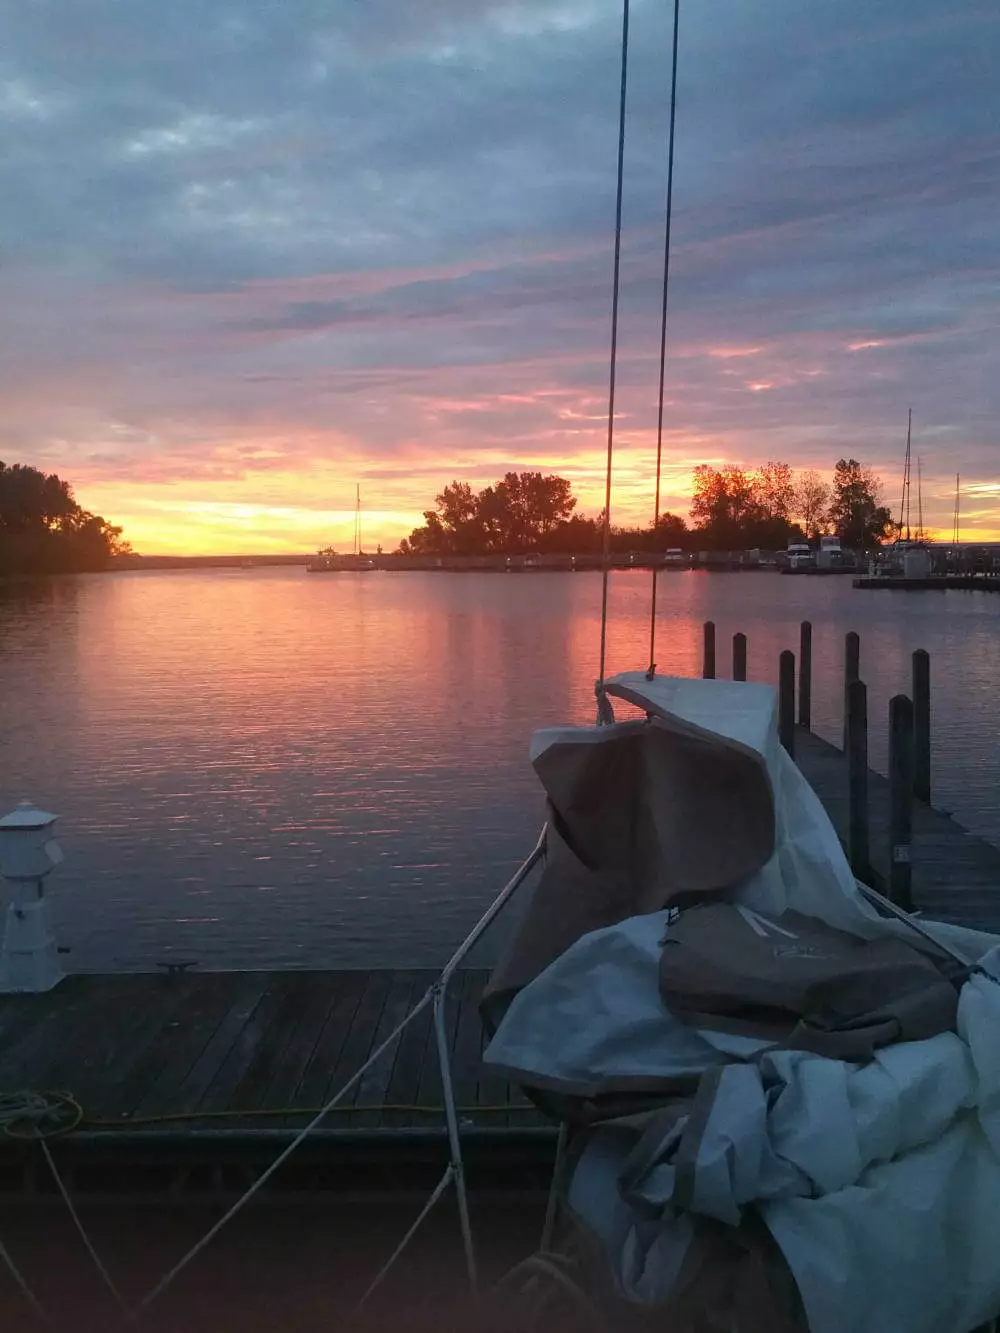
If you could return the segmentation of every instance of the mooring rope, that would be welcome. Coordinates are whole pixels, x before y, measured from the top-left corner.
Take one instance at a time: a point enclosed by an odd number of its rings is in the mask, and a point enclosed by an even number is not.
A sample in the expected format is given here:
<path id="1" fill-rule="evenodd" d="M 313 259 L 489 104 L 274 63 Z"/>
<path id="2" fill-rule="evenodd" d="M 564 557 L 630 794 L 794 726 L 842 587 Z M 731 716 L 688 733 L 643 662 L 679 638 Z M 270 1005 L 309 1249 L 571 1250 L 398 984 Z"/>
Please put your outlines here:
<path id="1" fill-rule="evenodd" d="M 603 687 L 605 675 L 611 520 L 611 495 L 613 458 L 620 276 L 624 155 L 628 56 L 629 0 L 623 0 L 620 100 L 617 170 L 617 181 L 609 385 L 605 509 L 604 507 L 602 594 L 599 677 L 597 687 L 599 722 L 607 719 L 602 715 Z"/>
<path id="2" fill-rule="evenodd" d="M 680 0 L 674 1 L 670 118 L 669 123 L 667 188 L 666 195 L 659 369 L 657 441 L 653 538 L 655 544 L 660 514 L 666 341 L 670 264 L 677 83 L 679 15 Z M 649 665 L 646 678 L 653 680 L 655 673 L 655 635 L 656 627 L 657 569 L 654 550 L 653 555 L 651 589 Z"/>

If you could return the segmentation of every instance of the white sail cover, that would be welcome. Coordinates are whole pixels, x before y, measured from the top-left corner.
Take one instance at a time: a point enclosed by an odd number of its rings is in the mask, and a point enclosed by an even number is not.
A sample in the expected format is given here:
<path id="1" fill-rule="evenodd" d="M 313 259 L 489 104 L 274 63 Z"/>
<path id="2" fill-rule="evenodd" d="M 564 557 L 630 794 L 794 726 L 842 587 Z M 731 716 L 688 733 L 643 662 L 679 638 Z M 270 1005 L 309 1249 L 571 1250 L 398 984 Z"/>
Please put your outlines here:
<path id="1" fill-rule="evenodd" d="M 657 981 L 661 947 L 672 918 L 663 910 L 640 912 L 579 937 L 513 996 L 484 1059 L 523 1086 L 579 1097 L 670 1090 L 699 1075 L 712 1080 L 714 1096 L 683 1191 L 678 1187 L 678 1145 L 685 1123 L 646 1132 L 637 1158 L 636 1138 L 614 1123 L 592 1130 L 569 1187 L 569 1205 L 601 1241 L 624 1297 L 647 1305 L 666 1298 L 690 1240 L 692 1219 L 710 1218 L 732 1227 L 752 1208 L 763 1218 L 795 1278 L 812 1333 L 965 1333 L 1000 1311 L 1000 1265 L 995 1260 L 1000 1208 L 1000 986 L 994 978 L 996 938 L 927 921 L 928 933 L 969 961 L 983 960 L 961 991 L 957 1031 L 886 1048 L 864 1067 L 743 1037 L 686 1028 L 665 1010 Z M 881 917 L 860 894 L 825 810 L 777 740 L 774 692 L 767 686 L 625 675 L 608 682 L 607 694 L 635 704 L 675 735 L 700 736 L 753 760 L 774 802 L 772 854 L 730 893 L 740 904 L 771 917 L 792 910 L 863 938 L 910 933 L 907 923 Z M 535 766 L 551 747 L 609 744 L 620 725 L 541 731 L 533 739 Z M 711 817 L 699 836 L 711 837 Z"/>

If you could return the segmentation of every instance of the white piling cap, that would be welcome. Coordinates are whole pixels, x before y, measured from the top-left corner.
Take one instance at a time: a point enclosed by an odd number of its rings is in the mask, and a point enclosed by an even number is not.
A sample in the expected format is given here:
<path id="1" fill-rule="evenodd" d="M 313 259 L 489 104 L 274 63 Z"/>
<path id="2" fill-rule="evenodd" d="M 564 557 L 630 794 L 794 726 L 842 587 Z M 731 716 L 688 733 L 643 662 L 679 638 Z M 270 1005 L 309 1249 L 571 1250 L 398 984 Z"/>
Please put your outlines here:
<path id="1" fill-rule="evenodd" d="M 0 829 L 29 831 L 43 829 L 55 822 L 57 816 L 43 811 L 34 806 L 30 801 L 21 801 L 15 809 L 0 819 Z"/>

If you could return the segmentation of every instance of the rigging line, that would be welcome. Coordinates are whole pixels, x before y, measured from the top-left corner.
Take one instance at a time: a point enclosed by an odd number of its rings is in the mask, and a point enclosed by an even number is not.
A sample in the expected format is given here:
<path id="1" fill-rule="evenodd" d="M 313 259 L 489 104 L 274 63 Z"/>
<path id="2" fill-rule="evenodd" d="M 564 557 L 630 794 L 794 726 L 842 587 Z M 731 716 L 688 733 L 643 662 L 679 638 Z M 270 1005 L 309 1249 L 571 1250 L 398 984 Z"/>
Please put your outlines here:
<path id="1" fill-rule="evenodd" d="M 79 1215 L 62 1177 L 57 1168 L 50 1149 L 45 1137 L 39 1137 L 39 1144 L 50 1171 L 84 1245 L 99 1274 L 122 1312 L 126 1311 L 126 1304 L 119 1290 L 100 1257 Z"/>
<path id="2" fill-rule="evenodd" d="M 680 0 L 674 0 L 670 117 L 669 124 L 667 188 L 666 197 L 660 346 L 656 469 L 653 538 L 655 543 L 660 513 L 666 339 L 670 261 L 676 110 L 679 18 Z M 651 680 L 655 674 L 655 650 L 657 571 L 654 552 L 654 562 L 652 567 L 649 665 L 646 677 Z"/>
<path id="3" fill-rule="evenodd" d="M 52 1322 L 45 1309 L 41 1304 L 34 1292 L 16 1265 L 5 1245 L 0 1240 L 0 1259 L 8 1270 L 11 1277 L 34 1312 L 40 1323 L 47 1328 L 52 1327 Z"/>
<path id="4" fill-rule="evenodd" d="M 610 546 L 610 516 L 615 406 L 615 397 L 620 277 L 624 153 L 627 81 L 629 14 L 629 0 L 623 0 L 620 101 L 617 170 L 617 184 L 609 384 L 606 482 L 603 541 L 600 658 L 598 689 L 599 693 L 603 685 L 605 674 Z"/>

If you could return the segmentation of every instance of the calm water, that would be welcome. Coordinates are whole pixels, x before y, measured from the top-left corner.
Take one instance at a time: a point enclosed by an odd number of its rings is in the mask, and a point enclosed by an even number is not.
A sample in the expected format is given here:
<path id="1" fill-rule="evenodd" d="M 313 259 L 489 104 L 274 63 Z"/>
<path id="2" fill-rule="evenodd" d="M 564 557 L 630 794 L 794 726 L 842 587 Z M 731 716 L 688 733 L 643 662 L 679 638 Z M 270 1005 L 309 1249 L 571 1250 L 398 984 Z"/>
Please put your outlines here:
<path id="1" fill-rule="evenodd" d="M 0 592 L 0 794 L 5 809 L 25 795 L 57 813 L 67 862 L 49 881 L 53 914 L 75 970 L 145 968 L 174 955 L 217 966 L 425 965 L 440 961 L 534 842 L 542 803 L 526 754 L 535 726 L 591 720 L 598 645 L 599 575 L 342 574 L 315 578 L 296 568 L 84 576 Z M 838 734 L 842 635 L 858 629 L 873 720 L 873 761 L 885 767 L 884 720 L 890 695 L 908 687 L 910 651 L 923 646 L 933 654 L 935 800 L 977 831 L 1000 841 L 998 680 L 1000 676 L 1000 597 L 983 594 L 863 594 L 843 580 L 677 572 L 660 578 L 659 670 L 697 674 L 703 620 L 715 619 L 720 635 L 720 675 L 728 668 L 728 637 L 738 629 L 749 634 L 750 676 L 773 681 L 780 649 L 795 646 L 801 618 L 814 622 L 814 726 L 832 739 Z M 622 573 L 612 577 L 610 669 L 646 665 L 649 575 Z"/>

